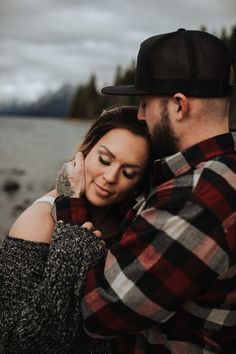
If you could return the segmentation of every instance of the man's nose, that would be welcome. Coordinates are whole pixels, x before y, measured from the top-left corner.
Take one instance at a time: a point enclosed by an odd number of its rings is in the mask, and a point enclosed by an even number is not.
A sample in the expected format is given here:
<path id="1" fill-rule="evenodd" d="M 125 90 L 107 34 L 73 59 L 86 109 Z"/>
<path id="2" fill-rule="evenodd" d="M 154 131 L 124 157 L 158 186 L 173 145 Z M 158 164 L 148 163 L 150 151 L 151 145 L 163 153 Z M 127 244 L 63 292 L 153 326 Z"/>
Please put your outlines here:
<path id="1" fill-rule="evenodd" d="M 143 104 L 140 104 L 138 109 L 138 113 L 137 116 L 138 120 L 143 121 L 145 121 L 145 114 L 144 109 L 142 105 Z"/>

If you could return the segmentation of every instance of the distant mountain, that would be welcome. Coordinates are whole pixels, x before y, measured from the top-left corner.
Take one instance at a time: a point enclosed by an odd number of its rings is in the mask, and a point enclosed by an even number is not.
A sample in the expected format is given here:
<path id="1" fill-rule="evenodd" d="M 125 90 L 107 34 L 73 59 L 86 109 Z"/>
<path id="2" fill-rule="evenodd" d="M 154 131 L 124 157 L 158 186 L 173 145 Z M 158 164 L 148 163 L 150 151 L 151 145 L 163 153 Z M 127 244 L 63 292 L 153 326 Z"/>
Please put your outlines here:
<path id="1" fill-rule="evenodd" d="M 15 102 L 5 103 L 0 106 L 0 115 L 15 115 L 34 116 L 57 117 L 65 117 L 69 116 L 71 106 L 71 102 L 73 98 L 75 92 L 75 88 L 69 85 L 65 85 L 61 87 L 61 88 L 54 92 L 48 92 L 35 101 L 27 103 L 25 102 Z"/>

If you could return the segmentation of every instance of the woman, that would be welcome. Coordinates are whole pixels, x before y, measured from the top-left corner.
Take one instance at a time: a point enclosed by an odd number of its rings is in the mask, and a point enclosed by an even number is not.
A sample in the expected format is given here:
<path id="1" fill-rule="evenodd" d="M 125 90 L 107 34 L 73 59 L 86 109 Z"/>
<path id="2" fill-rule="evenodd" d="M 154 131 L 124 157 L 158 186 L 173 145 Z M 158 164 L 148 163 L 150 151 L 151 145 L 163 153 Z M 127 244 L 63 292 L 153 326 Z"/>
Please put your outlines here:
<path id="1" fill-rule="evenodd" d="M 50 193 L 45 199 L 38 200 L 20 216 L 10 231 L 11 236 L 6 238 L 0 253 L 0 306 L 1 314 L 0 337 L 7 353 L 112 353 L 112 341 L 92 340 L 83 333 L 80 312 L 80 299 L 86 274 L 89 268 L 98 261 L 104 258 L 106 251 L 103 240 L 94 250 L 94 234 L 79 226 L 89 219 L 107 240 L 107 245 L 117 237 L 119 225 L 128 209 L 134 204 L 135 199 L 147 183 L 148 177 L 147 169 L 150 150 L 148 136 L 145 128 L 137 119 L 137 109 L 129 107 L 121 107 L 105 111 L 93 124 L 85 137 L 80 150 L 85 156 L 84 172 L 85 180 L 84 195 L 81 199 L 73 193 L 73 184 L 78 188 L 79 182 L 74 174 L 79 154 L 70 162 L 66 164 L 59 175 L 57 186 L 60 194 L 67 194 L 76 198 L 68 198 L 69 208 L 73 215 L 69 215 L 65 208 L 65 198 L 57 199 L 57 220 L 73 221 L 76 225 L 59 223 L 56 228 L 51 213 L 50 197 L 56 196 L 55 192 Z M 72 239 L 81 245 L 75 258 L 69 244 Z M 85 249 L 81 246 L 85 237 L 91 239 L 91 249 Z"/>

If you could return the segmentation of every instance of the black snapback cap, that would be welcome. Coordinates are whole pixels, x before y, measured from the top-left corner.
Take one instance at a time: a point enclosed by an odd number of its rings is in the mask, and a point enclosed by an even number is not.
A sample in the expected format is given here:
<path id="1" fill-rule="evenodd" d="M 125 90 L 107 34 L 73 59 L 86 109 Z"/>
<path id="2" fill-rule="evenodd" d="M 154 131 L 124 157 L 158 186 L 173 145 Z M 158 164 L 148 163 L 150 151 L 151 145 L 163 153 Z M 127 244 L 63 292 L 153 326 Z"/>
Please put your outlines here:
<path id="1" fill-rule="evenodd" d="M 140 49 L 138 54 L 134 85 L 120 85 L 110 86 L 102 88 L 102 93 L 114 95 L 131 95 L 135 96 L 144 95 L 167 95 L 181 92 L 189 96 L 202 97 L 222 97 L 230 95 L 234 85 L 233 58 L 230 52 L 218 38 L 208 33 L 203 31 L 180 29 L 174 32 L 162 34 L 150 37 L 141 43 Z"/>

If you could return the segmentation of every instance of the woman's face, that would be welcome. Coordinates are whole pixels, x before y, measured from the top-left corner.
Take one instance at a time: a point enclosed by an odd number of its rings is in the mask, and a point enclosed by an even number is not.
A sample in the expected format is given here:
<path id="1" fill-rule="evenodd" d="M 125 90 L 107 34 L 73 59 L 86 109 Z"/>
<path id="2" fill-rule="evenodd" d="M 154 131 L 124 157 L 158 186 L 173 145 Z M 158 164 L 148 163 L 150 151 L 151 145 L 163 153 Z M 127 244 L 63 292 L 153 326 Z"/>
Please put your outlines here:
<path id="1" fill-rule="evenodd" d="M 115 128 L 104 135 L 89 152 L 85 159 L 85 166 L 86 188 L 85 194 L 89 202 L 94 205 L 100 207 L 118 203 L 124 200 L 135 187 L 138 183 L 143 175 L 148 159 L 149 150 L 147 142 L 143 137 L 135 135 L 126 129 L 119 128 Z"/>

